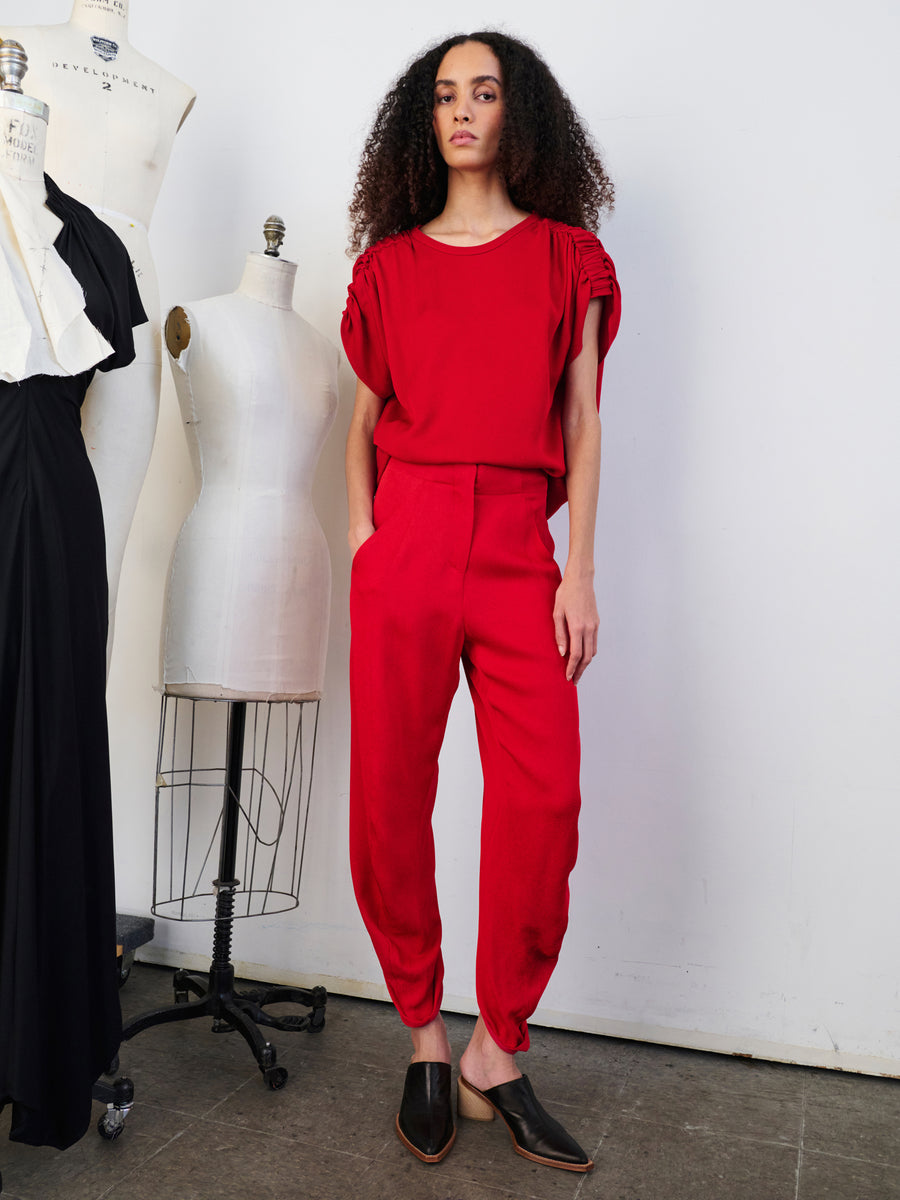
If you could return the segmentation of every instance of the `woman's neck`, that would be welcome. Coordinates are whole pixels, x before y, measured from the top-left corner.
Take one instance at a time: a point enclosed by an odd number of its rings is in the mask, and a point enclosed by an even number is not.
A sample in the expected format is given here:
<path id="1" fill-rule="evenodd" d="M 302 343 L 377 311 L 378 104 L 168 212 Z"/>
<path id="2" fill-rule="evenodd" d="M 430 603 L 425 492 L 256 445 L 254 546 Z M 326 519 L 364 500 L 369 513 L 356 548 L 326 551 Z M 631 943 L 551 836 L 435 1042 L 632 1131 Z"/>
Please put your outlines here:
<path id="1" fill-rule="evenodd" d="M 70 23 L 80 26 L 90 33 L 109 37 L 113 40 L 120 41 L 127 39 L 129 0 L 74 0 Z"/>
<path id="2" fill-rule="evenodd" d="M 247 258 L 243 275 L 238 290 L 239 294 L 275 308 L 290 309 L 292 305 L 292 300 L 297 264 L 289 261 L 259 253 L 251 252 Z"/>
<path id="3" fill-rule="evenodd" d="M 488 174 L 450 170 L 448 178 L 448 191 L 446 204 L 442 212 L 424 228 L 428 234 L 463 240 L 485 241 L 510 228 L 528 215 L 512 203 L 502 178 L 494 171 Z"/>
<path id="4" fill-rule="evenodd" d="M 46 121 L 18 107 L 9 98 L 11 93 L 0 93 L 4 96 L 0 104 L 0 170 L 6 177 L 14 179 L 42 193 L 42 202 L 46 195 L 44 181 L 44 164 L 47 130 Z"/>

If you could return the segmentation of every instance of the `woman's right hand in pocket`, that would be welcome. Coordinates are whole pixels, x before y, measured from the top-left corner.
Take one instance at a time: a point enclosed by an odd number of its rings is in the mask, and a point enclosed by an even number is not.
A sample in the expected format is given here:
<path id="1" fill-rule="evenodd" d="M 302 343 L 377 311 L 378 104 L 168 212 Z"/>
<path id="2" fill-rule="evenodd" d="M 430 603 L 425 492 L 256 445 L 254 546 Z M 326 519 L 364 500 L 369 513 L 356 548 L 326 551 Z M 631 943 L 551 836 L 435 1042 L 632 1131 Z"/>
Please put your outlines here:
<path id="1" fill-rule="evenodd" d="M 351 559 L 355 556 L 360 546 L 374 534 L 375 530 L 374 524 L 370 522 L 366 525 L 351 529 L 348 533 L 348 542 L 351 553 Z"/>

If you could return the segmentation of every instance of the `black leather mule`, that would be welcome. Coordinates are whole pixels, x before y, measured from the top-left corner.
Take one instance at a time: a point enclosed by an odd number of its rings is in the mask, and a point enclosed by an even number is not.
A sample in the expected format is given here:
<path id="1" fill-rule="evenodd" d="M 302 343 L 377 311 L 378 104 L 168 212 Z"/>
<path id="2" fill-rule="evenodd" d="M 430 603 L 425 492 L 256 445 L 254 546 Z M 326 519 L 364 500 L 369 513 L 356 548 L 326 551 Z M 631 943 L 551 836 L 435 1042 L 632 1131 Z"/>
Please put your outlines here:
<path id="1" fill-rule="evenodd" d="M 496 1112 L 507 1125 L 516 1152 L 525 1158 L 540 1164 L 578 1172 L 590 1171 L 594 1164 L 563 1126 L 546 1112 L 536 1098 L 529 1080 L 524 1075 L 517 1079 L 480 1091 L 460 1076 L 458 1084 L 458 1110 L 461 1117 L 484 1121 L 493 1119 Z"/>
<path id="2" fill-rule="evenodd" d="M 400 1110 L 396 1119 L 396 1127 L 399 1138 L 408 1149 L 424 1163 L 439 1163 L 452 1148 L 456 1135 L 451 1102 L 451 1067 L 446 1063 L 414 1062 L 408 1067 Z"/>

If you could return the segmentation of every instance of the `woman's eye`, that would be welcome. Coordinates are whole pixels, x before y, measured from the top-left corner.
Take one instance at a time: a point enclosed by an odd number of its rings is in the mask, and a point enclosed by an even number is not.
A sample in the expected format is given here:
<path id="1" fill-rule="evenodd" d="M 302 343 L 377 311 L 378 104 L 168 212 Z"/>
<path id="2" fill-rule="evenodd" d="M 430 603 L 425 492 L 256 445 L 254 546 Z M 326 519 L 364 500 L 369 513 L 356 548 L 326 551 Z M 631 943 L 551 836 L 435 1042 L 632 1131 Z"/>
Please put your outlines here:
<path id="1" fill-rule="evenodd" d="M 445 94 L 437 96 L 435 101 L 436 105 L 444 104 L 452 100 L 452 94 Z"/>
<path id="2" fill-rule="evenodd" d="M 492 101 L 495 99 L 495 95 L 490 92 L 482 92 L 476 94 L 476 98 L 481 100 Z"/>

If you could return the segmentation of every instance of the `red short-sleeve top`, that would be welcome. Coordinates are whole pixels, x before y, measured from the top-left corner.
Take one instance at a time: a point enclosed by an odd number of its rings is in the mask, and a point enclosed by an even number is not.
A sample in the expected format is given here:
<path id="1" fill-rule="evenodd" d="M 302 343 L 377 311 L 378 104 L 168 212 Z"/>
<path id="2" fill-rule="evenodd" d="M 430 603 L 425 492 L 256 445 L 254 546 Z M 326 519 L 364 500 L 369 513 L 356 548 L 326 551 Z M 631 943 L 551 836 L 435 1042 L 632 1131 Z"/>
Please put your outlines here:
<path id="1" fill-rule="evenodd" d="M 374 433 L 380 469 L 390 456 L 417 463 L 475 463 L 544 469 L 551 478 L 550 511 L 564 500 L 565 457 L 561 419 L 565 367 L 580 353 L 583 326 L 590 298 L 604 297 L 599 339 L 598 404 L 604 358 L 619 326 L 620 295 L 613 264 L 595 234 L 532 214 L 494 240 L 478 246 L 450 246 L 429 237 L 417 228 L 382 240 L 357 259 L 342 321 L 343 345 L 355 373 L 385 403 Z"/>

